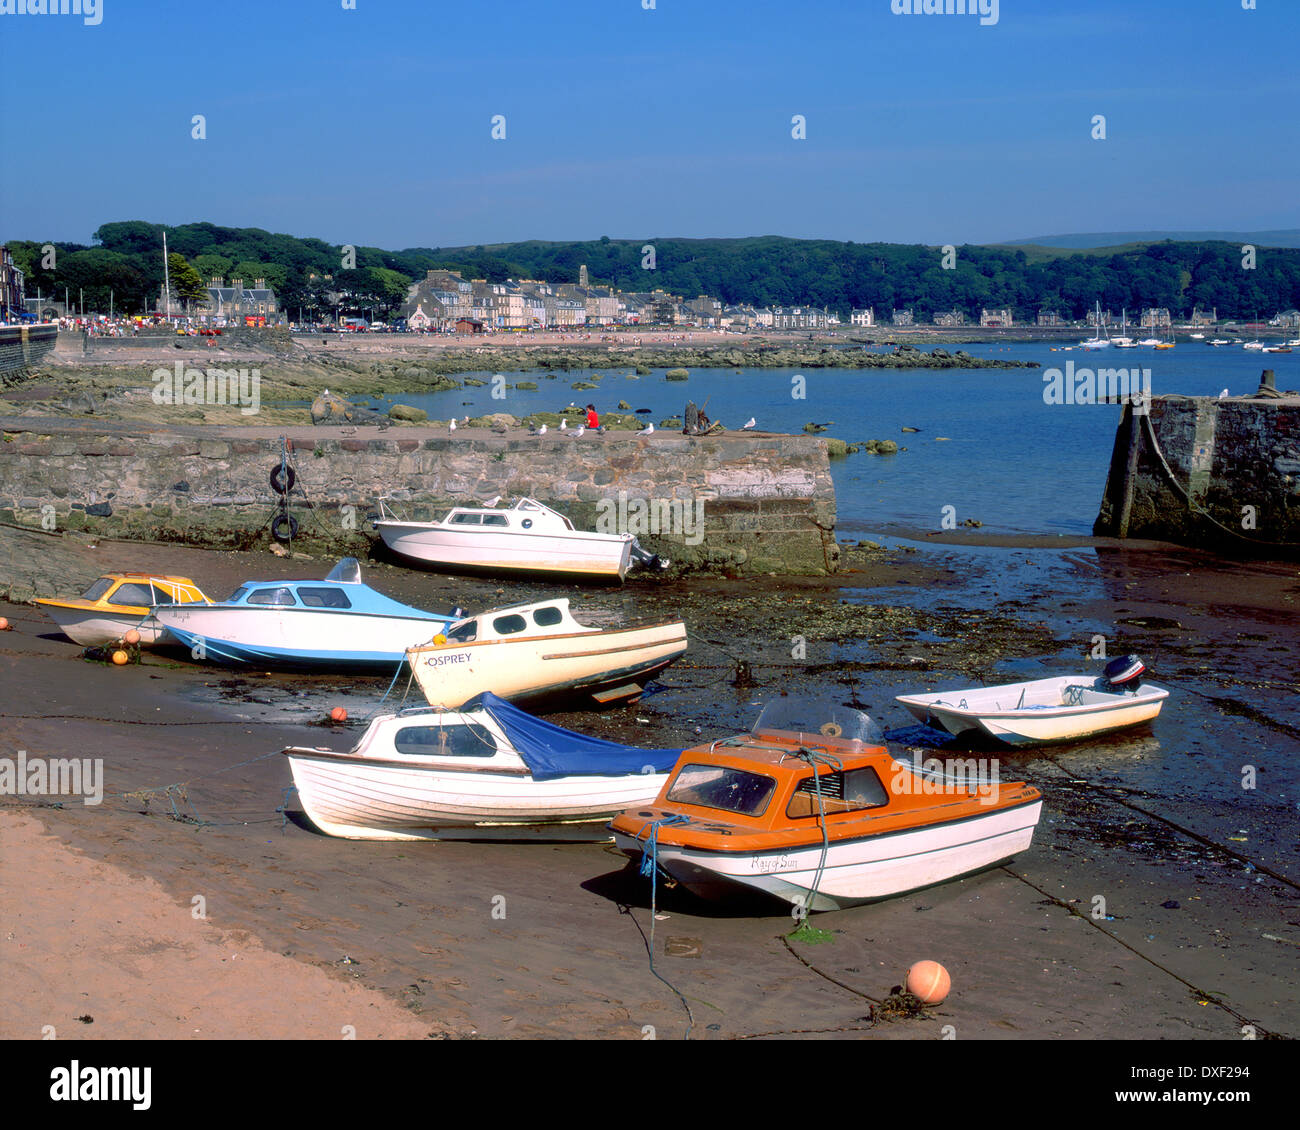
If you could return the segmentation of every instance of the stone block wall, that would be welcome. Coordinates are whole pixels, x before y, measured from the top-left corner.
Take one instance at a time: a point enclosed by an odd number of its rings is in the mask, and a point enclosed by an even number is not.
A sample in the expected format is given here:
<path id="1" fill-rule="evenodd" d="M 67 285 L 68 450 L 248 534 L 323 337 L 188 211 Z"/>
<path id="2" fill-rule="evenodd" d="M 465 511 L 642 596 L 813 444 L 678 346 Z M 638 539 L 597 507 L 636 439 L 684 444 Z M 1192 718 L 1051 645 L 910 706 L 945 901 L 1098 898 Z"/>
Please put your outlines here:
<path id="1" fill-rule="evenodd" d="M 382 496 L 403 517 L 425 520 L 440 517 L 449 506 L 529 495 L 569 516 L 577 528 L 618 528 L 618 515 L 645 546 L 688 566 L 737 572 L 816 574 L 835 571 L 838 553 L 834 540 L 835 502 L 824 439 L 735 435 L 699 438 L 670 434 L 611 433 L 581 437 L 506 435 L 480 429 L 393 428 L 384 432 L 360 427 L 352 436 L 335 429 L 287 428 L 297 475 L 289 511 L 298 521 L 298 540 L 317 550 L 366 554 L 375 536 L 367 519 Z M 259 427 L 190 428 L 159 432 L 117 423 L 104 435 L 17 418 L 0 421 L 0 520 L 35 528 L 84 529 L 101 534 L 228 548 L 265 544 L 279 505 L 268 478 L 280 460 L 280 431 Z"/>

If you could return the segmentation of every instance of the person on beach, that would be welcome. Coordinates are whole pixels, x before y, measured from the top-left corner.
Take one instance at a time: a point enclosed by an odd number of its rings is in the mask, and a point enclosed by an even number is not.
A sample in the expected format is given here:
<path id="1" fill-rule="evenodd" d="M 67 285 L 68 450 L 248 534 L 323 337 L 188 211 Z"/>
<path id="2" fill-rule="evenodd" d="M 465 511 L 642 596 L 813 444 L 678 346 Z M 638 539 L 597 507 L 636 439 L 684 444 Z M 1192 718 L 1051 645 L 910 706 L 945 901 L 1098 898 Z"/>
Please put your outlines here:
<path id="1" fill-rule="evenodd" d="M 589 403 L 586 410 L 586 421 L 585 426 L 592 431 L 599 430 L 599 418 L 594 405 Z"/>

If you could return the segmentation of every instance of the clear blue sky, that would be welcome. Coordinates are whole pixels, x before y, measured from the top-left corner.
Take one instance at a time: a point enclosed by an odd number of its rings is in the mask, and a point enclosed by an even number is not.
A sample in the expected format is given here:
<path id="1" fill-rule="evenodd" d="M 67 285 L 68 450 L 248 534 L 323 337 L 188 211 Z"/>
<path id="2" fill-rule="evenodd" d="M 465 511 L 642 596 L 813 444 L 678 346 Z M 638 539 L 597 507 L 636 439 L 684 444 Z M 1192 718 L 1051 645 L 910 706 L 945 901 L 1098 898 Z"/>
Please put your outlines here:
<path id="1" fill-rule="evenodd" d="M 337 0 L 101 0 L 102 23 L 87 27 L 79 16 L 0 15 L 0 237 L 87 241 L 101 222 L 134 219 L 174 223 L 202 220 L 392 248 L 556 238 L 777 235 L 957 245 L 1065 232 L 1300 228 L 1300 0 L 1260 0 L 1252 12 L 1238 0 L 1001 0 L 994 26 L 970 16 L 893 15 L 890 0 L 663 0 L 648 11 L 639 0 L 357 0 L 353 11 Z M 206 115 L 207 140 L 191 140 L 192 115 Z M 1092 115 L 1106 115 L 1107 140 L 1090 138 Z M 805 115 L 807 140 L 791 139 L 793 115 Z M 506 115 L 506 140 L 490 138 L 495 114 Z"/>

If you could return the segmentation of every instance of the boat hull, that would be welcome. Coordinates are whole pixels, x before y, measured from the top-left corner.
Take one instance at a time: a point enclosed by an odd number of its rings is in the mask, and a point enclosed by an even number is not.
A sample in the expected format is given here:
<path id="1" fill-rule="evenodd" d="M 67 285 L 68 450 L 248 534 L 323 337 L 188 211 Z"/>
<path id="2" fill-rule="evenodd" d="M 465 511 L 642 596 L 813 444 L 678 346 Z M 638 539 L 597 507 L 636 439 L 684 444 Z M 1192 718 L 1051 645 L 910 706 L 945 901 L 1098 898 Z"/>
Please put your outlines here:
<path id="1" fill-rule="evenodd" d="M 646 682 L 681 656 L 688 646 L 685 629 L 681 622 L 640 628 L 585 632 L 560 636 L 496 640 L 458 645 L 451 643 L 411 649 L 409 657 L 417 682 L 431 705 L 455 710 L 485 691 L 514 702 L 587 693 L 606 703 L 638 697 Z"/>
<path id="2" fill-rule="evenodd" d="M 134 629 L 139 632 L 142 646 L 170 642 L 171 638 L 165 628 L 153 621 L 147 611 L 115 614 L 100 610 L 78 609 L 46 603 L 42 606 L 64 634 L 75 643 L 83 647 L 103 646 L 122 639 L 126 632 Z"/>
<path id="3" fill-rule="evenodd" d="M 321 832 L 351 839 L 398 840 L 454 839 L 501 840 L 608 841 L 605 823 L 625 807 L 648 803 L 661 788 L 668 775 L 651 773 L 617 777 L 579 776 L 537 781 L 527 772 L 464 771 L 447 766 L 410 766 L 306 749 L 285 750 L 304 811 Z"/>
<path id="4" fill-rule="evenodd" d="M 154 618 L 197 657 L 228 665 L 271 665 L 304 668 L 393 668 L 404 661 L 406 649 L 426 641 L 442 627 L 451 622 L 451 618 L 400 617 L 359 613 L 324 612 L 297 608 L 200 607 L 170 606 L 156 608 Z"/>
<path id="5" fill-rule="evenodd" d="M 749 888 L 815 912 L 842 909 L 928 887 L 1001 864 L 1028 848 L 1041 813 L 1041 799 L 971 817 L 913 830 L 832 842 L 818 877 L 824 850 L 820 842 L 793 849 L 730 853 L 702 850 L 662 843 L 657 846 L 657 862 L 668 875 L 699 897 L 712 900 L 730 897 L 740 888 Z M 615 844 L 630 855 L 641 855 L 639 839 L 616 831 Z"/>
<path id="6" fill-rule="evenodd" d="M 570 534 L 548 533 L 530 534 L 509 530 L 478 529 L 472 532 L 415 523 L 379 521 L 374 525 L 387 546 L 397 554 L 430 564 L 461 570 L 522 573 L 549 573 L 623 579 L 630 567 L 632 538 L 628 535 L 574 532 Z"/>
<path id="7" fill-rule="evenodd" d="M 899 700 L 918 721 L 940 727 L 955 736 L 977 732 L 1014 746 L 1075 741 L 1150 723 L 1158 716 L 1169 691 L 1148 683 L 1135 694 L 1108 694 L 1091 692 L 1077 706 L 1052 705 L 1066 686 L 1088 685 L 1072 678 L 1060 678 L 1031 683 L 918 696 L 898 696 Z M 1026 696 L 1024 707 L 1004 708 L 1003 704 L 1013 702 L 1018 692 Z"/>

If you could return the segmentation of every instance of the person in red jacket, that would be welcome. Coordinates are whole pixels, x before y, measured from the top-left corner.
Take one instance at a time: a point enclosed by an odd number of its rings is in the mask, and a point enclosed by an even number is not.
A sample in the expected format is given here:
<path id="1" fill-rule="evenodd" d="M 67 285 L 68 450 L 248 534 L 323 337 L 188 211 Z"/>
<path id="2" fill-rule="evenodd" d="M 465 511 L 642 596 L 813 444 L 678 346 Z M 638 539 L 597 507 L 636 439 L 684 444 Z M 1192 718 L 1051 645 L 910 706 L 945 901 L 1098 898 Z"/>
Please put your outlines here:
<path id="1" fill-rule="evenodd" d="M 589 403 L 587 406 L 586 419 L 585 425 L 587 429 L 594 430 L 599 430 L 599 418 L 594 405 Z"/>

